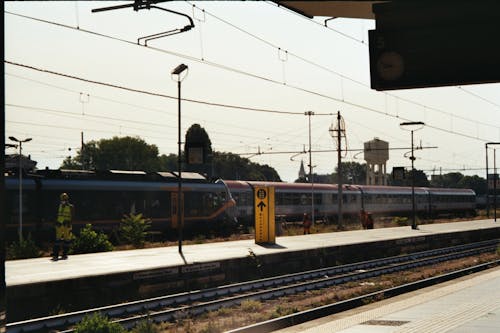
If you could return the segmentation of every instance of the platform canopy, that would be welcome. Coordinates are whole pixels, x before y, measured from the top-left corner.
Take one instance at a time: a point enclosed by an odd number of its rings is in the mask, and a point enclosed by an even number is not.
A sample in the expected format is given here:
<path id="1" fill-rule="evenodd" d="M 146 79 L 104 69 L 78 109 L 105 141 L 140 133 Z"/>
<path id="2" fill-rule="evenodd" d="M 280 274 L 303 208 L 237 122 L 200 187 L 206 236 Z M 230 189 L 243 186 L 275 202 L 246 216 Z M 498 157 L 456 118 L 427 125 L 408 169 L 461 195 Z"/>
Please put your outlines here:
<path id="1" fill-rule="evenodd" d="M 386 1 L 374 1 L 358 0 L 356 1 L 275 1 L 280 5 L 310 18 L 317 16 L 338 17 L 369 19 L 376 19 L 372 11 L 372 4 L 384 2 Z"/>
<path id="2" fill-rule="evenodd" d="M 370 72 L 372 89 L 381 90 L 419 88 L 443 86 L 500 82 L 500 44 L 494 41 L 494 36 L 500 35 L 500 1 L 494 0 L 471 1 L 467 0 L 434 0 L 338 1 L 275 1 L 279 5 L 310 18 L 319 16 L 337 18 L 337 17 L 367 19 L 375 19 L 375 29 L 369 31 Z"/>

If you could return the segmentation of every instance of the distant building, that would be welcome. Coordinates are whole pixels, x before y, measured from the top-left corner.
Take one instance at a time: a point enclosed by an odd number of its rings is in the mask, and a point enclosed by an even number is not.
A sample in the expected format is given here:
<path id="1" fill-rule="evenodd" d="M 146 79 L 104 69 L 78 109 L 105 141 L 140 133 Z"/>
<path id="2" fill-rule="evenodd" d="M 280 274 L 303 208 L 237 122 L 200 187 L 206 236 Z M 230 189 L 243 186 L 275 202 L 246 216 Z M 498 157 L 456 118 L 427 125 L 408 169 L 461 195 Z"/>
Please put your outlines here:
<path id="1" fill-rule="evenodd" d="M 8 171 L 15 171 L 19 169 L 19 154 L 13 154 L 9 155 L 5 155 L 5 170 Z M 33 171 L 36 167 L 37 162 L 32 160 L 31 160 L 30 156 L 25 157 L 27 156 L 22 155 L 21 158 L 21 167 L 25 172 L 28 171 Z"/>
<path id="2" fill-rule="evenodd" d="M 303 162 L 303 160 L 301 160 L 301 163 L 298 175 L 299 179 L 304 179 L 306 178 L 306 174 Z"/>
<path id="3" fill-rule="evenodd" d="M 375 138 L 372 140 L 364 143 L 364 158 L 367 164 L 366 177 L 366 185 L 387 185 L 387 177 L 386 164 L 389 158 L 389 143 L 378 138 Z"/>

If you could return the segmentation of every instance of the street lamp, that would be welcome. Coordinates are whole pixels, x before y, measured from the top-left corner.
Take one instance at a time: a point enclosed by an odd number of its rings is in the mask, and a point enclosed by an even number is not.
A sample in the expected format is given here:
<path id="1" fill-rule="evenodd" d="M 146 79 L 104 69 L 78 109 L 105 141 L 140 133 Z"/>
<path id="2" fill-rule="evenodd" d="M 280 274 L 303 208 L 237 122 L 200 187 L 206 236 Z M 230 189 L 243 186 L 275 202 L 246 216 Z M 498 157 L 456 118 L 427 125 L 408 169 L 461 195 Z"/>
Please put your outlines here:
<path id="1" fill-rule="evenodd" d="M 488 146 L 491 145 L 500 145 L 500 142 L 489 142 L 485 144 L 486 152 L 486 179 L 487 183 L 486 194 L 486 202 L 487 216 L 489 219 L 490 215 L 489 189 L 488 158 Z M 495 154 L 496 152 L 494 149 L 494 168 L 493 175 L 494 209 L 494 220 L 496 223 L 497 217 L 496 211 L 497 203 L 496 199 L 497 186 L 496 188 L 498 173 L 497 175 L 496 168 L 496 158 Z"/>
<path id="2" fill-rule="evenodd" d="M 422 128 L 426 124 L 422 122 L 404 122 L 399 124 L 402 129 L 411 130 L 411 158 L 410 156 L 411 164 L 411 170 L 412 174 L 411 177 L 412 199 L 412 229 L 417 230 L 418 228 L 416 222 L 416 215 L 415 192 L 415 178 L 414 159 L 415 161 L 414 152 L 414 145 L 413 132 Z"/>
<path id="3" fill-rule="evenodd" d="M 27 138 L 23 140 L 20 140 L 12 136 L 9 136 L 9 139 L 19 144 L 19 154 L 18 158 L 19 166 L 19 239 L 20 243 L 23 239 L 22 228 L 22 220 L 23 216 L 22 209 L 23 208 L 22 201 L 22 158 L 21 160 L 22 154 L 22 143 L 28 142 L 32 140 L 32 138 Z"/>
<path id="4" fill-rule="evenodd" d="M 314 199 L 314 186 L 312 158 L 311 141 L 311 116 L 315 114 L 314 113 L 313 111 L 308 111 L 304 113 L 304 114 L 308 116 L 309 122 L 309 166 L 309 181 L 311 184 L 311 221 L 313 225 L 315 224 L 315 220 Z"/>
<path id="5" fill-rule="evenodd" d="M 178 87 L 178 186 L 177 197 L 178 235 L 178 250 L 182 255 L 182 238 L 183 218 L 184 210 L 182 206 L 183 200 L 181 199 L 182 191 L 182 173 L 181 169 L 182 165 L 181 154 L 181 82 L 187 75 L 188 66 L 184 64 L 179 64 L 171 73 L 172 79 L 178 82 Z M 186 71 L 185 75 L 180 75 L 185 71 Z"/>

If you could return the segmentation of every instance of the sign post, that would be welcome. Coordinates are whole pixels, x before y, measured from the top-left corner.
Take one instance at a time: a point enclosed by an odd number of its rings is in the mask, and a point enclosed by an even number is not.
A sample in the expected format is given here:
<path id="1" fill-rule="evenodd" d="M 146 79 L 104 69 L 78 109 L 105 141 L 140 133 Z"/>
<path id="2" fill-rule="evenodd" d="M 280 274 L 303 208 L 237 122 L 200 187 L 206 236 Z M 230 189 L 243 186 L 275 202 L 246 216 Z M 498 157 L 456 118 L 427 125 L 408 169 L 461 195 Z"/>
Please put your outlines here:
<path id="1" fill-rule="evenodd" d="M 275 191 L 274 187 L 254 187 L 254 205 L 255 227 L 255 243 L 259 244 L 260 243 L 275 244 L 275 240 L 276 236 L 275 231 Z"/>

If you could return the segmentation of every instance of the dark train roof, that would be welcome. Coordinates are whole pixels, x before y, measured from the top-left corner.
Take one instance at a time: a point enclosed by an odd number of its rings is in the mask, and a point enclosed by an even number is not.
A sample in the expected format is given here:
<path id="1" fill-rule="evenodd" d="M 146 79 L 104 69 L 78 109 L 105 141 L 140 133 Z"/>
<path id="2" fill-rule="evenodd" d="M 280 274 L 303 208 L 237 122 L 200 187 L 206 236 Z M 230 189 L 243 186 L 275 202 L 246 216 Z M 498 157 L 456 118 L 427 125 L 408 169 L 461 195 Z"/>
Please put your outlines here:
<path id="1" fill-rule="evenodd" d="M 126 170 L 97 170 L 93 171 L 87 170 L 51 169 L 45 169 L 43 170 L 38 170 L 34 173 L 26 176 L 38 177 L 50 179 L 94 180 L 112 180 L 147 181 L 153 181 L 174 182 L 178 182 L 178 173 L 165 171 L 159 172 L 132 171 Z M 185 172 L 181 172 L 182 179 L 191 182 L 208 183 L 209 181 L 206 177 L 199 173 Z"/>

